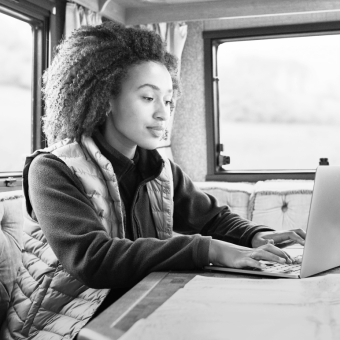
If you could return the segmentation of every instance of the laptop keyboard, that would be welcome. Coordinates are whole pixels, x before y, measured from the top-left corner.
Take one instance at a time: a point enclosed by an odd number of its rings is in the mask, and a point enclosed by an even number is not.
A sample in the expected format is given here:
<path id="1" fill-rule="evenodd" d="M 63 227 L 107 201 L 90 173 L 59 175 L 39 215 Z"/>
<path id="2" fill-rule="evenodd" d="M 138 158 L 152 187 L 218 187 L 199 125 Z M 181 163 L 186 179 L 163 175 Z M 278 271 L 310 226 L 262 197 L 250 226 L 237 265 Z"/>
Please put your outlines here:
<path id="1" fill-rule="evenodd" d="M 262 262 L 266 264 L 266 268 L 261 269 L 261 271 L 263 271 L 271 273 L 279 273 L 292 274 L 296 275 L 300 274 L 301 268 L 301 260 L 299 255 L 297 258 L 294 258 L 294 263 L 290 264 L 281 264 L 276 262 L 262 261 Z"/>
<path id="2" fill-rule="evenodd" d="M 262 271 L 274 273 L 278 273 L 295 274 L 299 274 L 301 270 L 301 265 L 299 264 L 290 264 L 292 265 L 287 264 L 281 265 L 283 264 L 277 264 L 271 265 L 269 266 L 267 262 L 267 268 L 263 268 Z"/>
<path id="3" fill-rule="evenodd" d="M 262 269 L 262 271 L 273 273 L 277 273 L 294 274 L 300 274 L 301 266 L 301 264 L 299 263 L 287 264 L 282 264 L 274 262 L 265 261 L 261 261 L 265 263 L 267 267 Z"/>

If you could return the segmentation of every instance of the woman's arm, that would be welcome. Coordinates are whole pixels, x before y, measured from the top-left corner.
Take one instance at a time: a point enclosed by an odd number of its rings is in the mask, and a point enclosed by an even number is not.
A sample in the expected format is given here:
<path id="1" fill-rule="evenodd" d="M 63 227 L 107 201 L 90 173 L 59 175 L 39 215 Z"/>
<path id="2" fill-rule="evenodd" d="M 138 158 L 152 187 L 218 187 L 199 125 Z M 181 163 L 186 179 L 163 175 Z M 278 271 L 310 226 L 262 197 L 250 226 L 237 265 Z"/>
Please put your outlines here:
<path id="1" fill-rule="evenodd" d="M 174 211 L 174 230 L 183 233 L 190 233 L 198 232 L 204 235 L 208 235 L 213 237 L 209 251 L 209 262 L 219 265 L 238 268 L 250 266 L 260 268 L 261 264 L 258 260 L 266 260 L 284 263 L 291 263 L 292 259 L 282 250 L 274 246 L 274 244 L 288 241 L 288 240 L 304 244 L 305 232 L 299 229 L 291 231 L 286 231 L 278 232 L 265 226 L 255 224 L 231 212 L 227 206 L 220 206 L 215 198 L 205 193 L 195 186 L 189 177 L 182 171 L 178 165 L 171 163 L 174 177 L 175 194 L 174 199 L 175 206 Z"/>
<path id="2" fill-rule="evenodd" d="M 166 270 L 190 270 L 200 268 L 209 264 L 209 246 L 211 238 L 197 235 L 179 237 L 166 240 L 160 240 L 153 238 L 141 238 L 134 241 L 109 237 L 98 219 L 96 212 L 83 190 L 80 182 L 64 162 L 50 153 L 35 158 L 30 167 L 28 177 L 30 199 L 34 213 L 52 249 L 64 267 L 68 272 L 87 285 L 94 288 L 114 288 L 130 286 L 137 282 L 150 272 Z"/>
<path id="3" fill-rule="evenodd" d="M 192 181 L 181 169 L 178 165 L 171 162 L 174 180 L 174 230 L 177 232 L 187 234 L 199 233 L 203 235 L 211 236 L 216 239 L 237 244 L 242 246 L 251 247 L 251 242 L 254 235 L 261 231 L 274 231 L 272 229 L 262 225 L 257 225 L 248 220 L 242 218 L 238 215 L 231 212 L 229 207 L 219 205 L 216 199 L 212 196 L 205 193 L 194 185 Z"/>

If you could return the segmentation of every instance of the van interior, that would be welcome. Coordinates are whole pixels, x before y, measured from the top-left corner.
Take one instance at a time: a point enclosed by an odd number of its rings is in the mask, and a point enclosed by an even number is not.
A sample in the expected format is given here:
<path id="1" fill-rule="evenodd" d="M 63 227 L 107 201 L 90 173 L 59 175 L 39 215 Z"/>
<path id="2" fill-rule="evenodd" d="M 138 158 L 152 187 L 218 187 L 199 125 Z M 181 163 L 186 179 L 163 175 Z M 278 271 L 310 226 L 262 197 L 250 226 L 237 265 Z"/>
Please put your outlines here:
<path id="1" fill-rule="evenodd" d="M 169 136 L 158 151 L 177 163 L 203 191 L 213 195 L 241 216 L 279 230 L 299 228 L 306 229 L 316 167 L 340 164 L 339 112 L 340 102 L 339 80 L 340 76 L 340 0 L 288 0 L 284 1 L 272 0 L 77 0 L 0 0 L 0 179 L 0 211 L 1 233 L 15 244 L 21 243 L 19 233 L 13 234 L 8 223 L 14 219 L 18 229 L 23 224 L 20 212 L 22 201 L 22 166 L 26 155 L 47 145 L 42 130 L 41 118 L 44 114 L 44 105 L 41 92 L 43 72 L 52 62 L 58 44 L 76 28 L 82 25 L 94 25 L 110 20 L 129 26 L 136 26 L 157 31 L 166 42 L 168 50 L 179 58 L 182 91 L 170 123 Z"/>

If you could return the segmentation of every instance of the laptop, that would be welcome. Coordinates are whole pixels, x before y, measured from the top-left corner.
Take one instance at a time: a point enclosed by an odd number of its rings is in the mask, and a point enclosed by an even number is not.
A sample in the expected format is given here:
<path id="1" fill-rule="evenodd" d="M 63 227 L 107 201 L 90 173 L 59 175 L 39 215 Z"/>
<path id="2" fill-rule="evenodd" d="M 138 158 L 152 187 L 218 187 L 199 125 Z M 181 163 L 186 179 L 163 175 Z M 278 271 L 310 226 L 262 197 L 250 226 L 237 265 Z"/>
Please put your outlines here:
<path id="1" fill-rule="evenodd" d="M 261 261 L 268 266 L 263 269 L 244 268 L 238 269 L 212 265 L 204 267 L 205 269 L 215 271 L 266 276 L 286 278 L 305 278 L 331 269 L 340 266 L 340 166 L 319 166 L 316 171 L 313 191 L 307 226 L 305 243 L 304 247 L 297 244 L 289 245 L 283 249 L 294 258 L 301 257 L 301 264 L 285 265 L 267 261 Z"/>

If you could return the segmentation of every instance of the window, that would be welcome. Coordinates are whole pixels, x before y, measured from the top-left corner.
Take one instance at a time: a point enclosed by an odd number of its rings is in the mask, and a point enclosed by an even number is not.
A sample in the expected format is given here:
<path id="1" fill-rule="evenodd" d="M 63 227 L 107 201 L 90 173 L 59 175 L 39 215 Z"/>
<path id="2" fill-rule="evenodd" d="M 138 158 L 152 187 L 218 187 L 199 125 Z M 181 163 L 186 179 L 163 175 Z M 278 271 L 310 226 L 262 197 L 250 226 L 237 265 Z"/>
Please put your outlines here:
<path id="1" fill-rule="evenodd" d="M 43 114 L 43 106 L 41 93 L 42 77 L 43 72 L 49 63 L 52 56 L 52 52 L 62 36 L 65 16 L 66 0 L 51 0 L 47 1 L 35 0 L 22 0 L 18 1 L 8 0 L 0 0 L 0 159 L 0 191 L 12 189 L 6 187 L 20 186 L 23 163 L 26 155 L 37 149 L 45 146 L 44 140 L 41 129 L 41 118 Z"/>
<path id="2" fill-rule="evenodd" d="M 275 178 L 313 178 L 316 167 L 320 164 L 340 165 L 340 70 L 340 24 L 314 24 L 312 25 L 289 26 L 205 33 L 205 56 L 210 65 L 206 82 L 210 83 L 207 95 L 208 111 L 213 118 L 211 123 L 214 154 L 211 158 L 210 175 L 227 175 L 229 180 L 234 176 L 236 180 Z M 226 159 L 223 154 L 230 157 L 230 164 L 226 164 Z"/>
<path id="3" fill-rule="evenodd" d="M 0 164 L 0 172 L 17 172 L 22 170 L 24 155 L 31 153 L 31 141 L 32 137 L 31 124 L 31 97 L 33 43 L 32 26 L 25 22 L 5 14 L 0 13 L 0 72 L 1 76 L 0 81 L 0 133 L 1 137 L 0 150 L 0 156 L 2 160 Z"/>

